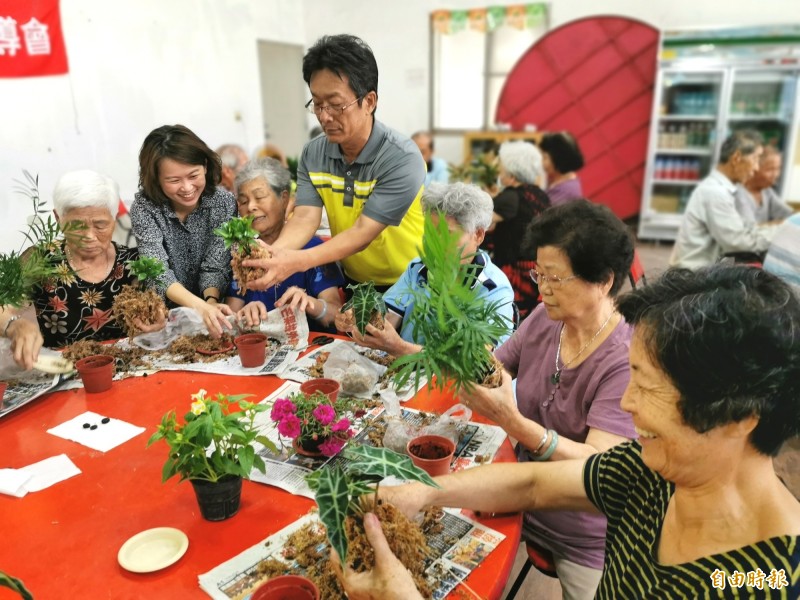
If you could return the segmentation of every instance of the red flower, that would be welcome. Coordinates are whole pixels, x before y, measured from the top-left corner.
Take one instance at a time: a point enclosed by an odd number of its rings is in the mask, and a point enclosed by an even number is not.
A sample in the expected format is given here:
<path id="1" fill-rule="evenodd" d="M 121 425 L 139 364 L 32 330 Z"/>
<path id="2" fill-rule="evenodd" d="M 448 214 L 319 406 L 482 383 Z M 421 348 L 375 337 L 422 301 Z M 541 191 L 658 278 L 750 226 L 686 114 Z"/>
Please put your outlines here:
<path id="1" fill-rule="evenodd" d="M 112 320 L 112 309 L 103 311 L 95 307 L 91 316 L 85 317 L 83 319 L 86 323 L 85 329 L 91 329 L 96 332 L 100 330 L 107 323 Z"/>

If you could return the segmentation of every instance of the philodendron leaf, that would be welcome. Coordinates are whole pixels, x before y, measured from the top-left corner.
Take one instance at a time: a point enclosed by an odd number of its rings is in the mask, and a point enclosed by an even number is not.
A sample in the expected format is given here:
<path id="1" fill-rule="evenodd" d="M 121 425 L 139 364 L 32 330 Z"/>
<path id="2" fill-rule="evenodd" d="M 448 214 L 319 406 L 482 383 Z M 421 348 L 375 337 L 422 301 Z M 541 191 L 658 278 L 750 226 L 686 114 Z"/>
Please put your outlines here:
<path id="1" fill-rule="evenodd" d="M 347 542 L 344 525 L 350 500 L 348 492 L 347 477 L 339 466 L 332 468 L 324 468 L 310 475 L 306 479 L 311 489 L 315 491 L 315 497 L 319 510 L 319 517 L 326 528 L 328 539 L 343 561 L 346 562 L 347 550 Z"/>
<path id="2" fill-rule="evenodd" d="M 405 456 L 386 448 L 379 448 L 362 445 L 346 450 L 346 457 L 351 461 L 346 468 L 349 476 L 356 474 L 361 475 L 378 476 L 382 479 L 391 476 L 408 481 L 418 481 L 433 487 L 439 487 L 431 477 L 423 470 L 415 466 L 409 457 Z"/>
<path id="3" fill-rule="evenodd" d="M 20 594 L 23 600 L 32 600 L 33 598 L 29 590 L 24 585 L 22 581 L 5 573 L 0 572 L 0 587 L 6 587 Z"/>

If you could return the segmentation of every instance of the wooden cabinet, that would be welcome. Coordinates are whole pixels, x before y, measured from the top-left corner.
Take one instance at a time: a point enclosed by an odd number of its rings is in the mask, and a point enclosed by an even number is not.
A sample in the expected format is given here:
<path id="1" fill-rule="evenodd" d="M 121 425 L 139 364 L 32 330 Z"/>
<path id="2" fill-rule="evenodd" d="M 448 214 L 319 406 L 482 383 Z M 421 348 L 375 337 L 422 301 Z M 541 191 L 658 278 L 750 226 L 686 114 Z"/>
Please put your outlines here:
<path id="1" fill-rule="evenodd" d="M 489 152 L 496 154 L 499 147 L 502 143 L 512 140 L 522 140 L 531 142 L 537 145 L 543 134 L 542 132 L 483 131 L 479 132 L 469 132 L 464 135 L 464 163 L 468 162 L 478 155 Z"/>

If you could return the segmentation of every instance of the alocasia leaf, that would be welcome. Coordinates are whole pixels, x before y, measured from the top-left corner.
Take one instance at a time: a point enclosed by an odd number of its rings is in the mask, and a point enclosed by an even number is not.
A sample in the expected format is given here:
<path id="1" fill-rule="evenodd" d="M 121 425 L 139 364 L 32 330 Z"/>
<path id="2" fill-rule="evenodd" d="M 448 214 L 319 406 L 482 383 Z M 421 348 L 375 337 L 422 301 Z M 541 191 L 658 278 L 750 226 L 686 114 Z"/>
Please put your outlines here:
<path id="1" fill-rule="evenodd" d="M 346 468 L 348 474 L 357 474 L 363 476 L 378 476 L 382 479 L 390 476 L 409 481 L 418 481 L 433 487 L 438 487 L 432 478 L 423 470 L 415 466 L 408 456 L 402 455 L 387 448 L 379 448 L 363 445 L 350 448 L 346 451 L 346 456 L 351 462 Z"/>
<path id="2" fill-rule="evenodd" d="M 348 492 L 347 477 L 339 466 L 332 468 L 323 468 L 307 478 L 308 483 L 315 491 L 315 497 L 319 510 L 319 516 L 327 531 L 328 539 L 343 561 L 346 561 L 347 549 L 347 542 L 344 524 L 350 499 Z"/>

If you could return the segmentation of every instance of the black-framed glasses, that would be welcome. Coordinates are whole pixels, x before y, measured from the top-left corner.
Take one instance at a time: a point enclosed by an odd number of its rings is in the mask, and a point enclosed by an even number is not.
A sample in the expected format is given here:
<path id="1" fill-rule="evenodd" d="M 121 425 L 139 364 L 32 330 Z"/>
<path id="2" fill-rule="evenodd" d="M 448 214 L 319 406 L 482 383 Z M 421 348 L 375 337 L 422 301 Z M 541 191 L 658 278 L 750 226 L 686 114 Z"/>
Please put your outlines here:
<path id="1" fill-rule="evenodd" d="M 331 104 L 327 105 L 322 105 L 314 104 L 313 98 L 306 103 L 305 108 L 308 112 L 318 117 L 321 115 L 322 111 L 325 111 L 328 115 L 335 116 L 341 115 L 347 108 L 360 101 L 365 97 L 361 96 L 349 103 L 340 105 L 335 105 Z"/>
<path id="2" fill-rule="evenodd" d="M 565 282 L 578 278 L 578 275 L 573 275 L 566 277 L 561 277 L 553 275 L 546 275 L 541 273 L 533 267 L 529 272 L 529 275 L 534 282 L 539 286 L 543 283 L 547 283 L 551 289 L 560 289 Z"/>

